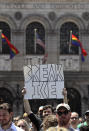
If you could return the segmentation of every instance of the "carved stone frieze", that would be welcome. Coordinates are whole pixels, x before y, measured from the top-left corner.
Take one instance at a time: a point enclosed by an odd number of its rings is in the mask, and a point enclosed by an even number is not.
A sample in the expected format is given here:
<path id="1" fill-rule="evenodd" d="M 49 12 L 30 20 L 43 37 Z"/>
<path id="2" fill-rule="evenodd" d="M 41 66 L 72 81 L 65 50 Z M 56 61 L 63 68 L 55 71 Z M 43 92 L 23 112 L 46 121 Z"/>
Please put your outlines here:
<path id="1" fill-rule="evenodd" d="M 20 20 L 22 17 L 22 13 L 20 12 L 16 12 L 14 15 L 14 16 L 16 20 Z"/>
<path id="2" fill-rule="evenodd" d="M 50 12 L 48 15 L 49 19 L 52 21 L 54 21 L 56 17 L 56 16 L 55 12 Z"/>
<path id="3" fill-rule="evenodd" d="M 82 15 L 83 19 L 87 21 L 89 20 L 89 12 L 84 12 Z"/>
<path id="4" fill-rule="evenodd" d="M 10 71 L 11 69 L 11 62 L 9 58 L 10 57 L 6 55 L 5 57 L 5 55 L 1 55 L 0 58 L 0 72 L 1 70 L 4 71 L 8 71 L 6 70 Z"/>
<path id="5" fill-rule="evenodd" d="M 79 71 L 80 70 L 79 57 L 80 56 L 74 56 L 76 55 L 71 56 L 63 55 L 65 56 L 60 56 L 59 63 L 63 65 L 63 66 L 64 71 Z"/>
<path id="6" fill-rule="evenodd" d="M 80 34 L 85 35 L 89 35 L 89 30 L 87 29 L 83 30 L 80 30 Z"/>
<path id="7" fill-rule="evenodd" d="M 86 3 L 85 5 L 83 2 L 78 2 L 74 1 L 74 2 L 69 1 L 68 4 L 66 0 L 65 1 L 61 0 L 54 0 L 56 1 L 52 0 L 47 1 L 49 0 L 45 1 L 47 0 L 42 1 L 44 0 L 39 1 L 41 0 L 38 1 L 34 0 L 33 2 L 31 1 L 19 1 L 21 0 L 15 1 L 13 1 L 9 0 L 11 1 L 7 1 L 1 2 L 0 0 L 0 8 L 11 9 L 65 9 L 69 10 L 70 9 L 76 10 L 83 9 L 81 10 L 85 9 L 89 9 L 89 4 Z"/>
<path id="8" fill-rule="evenodd" d="M 89 2 L 88 0 L 0 0 L 0 2 L 14 2 L 12 3 L 19 2 Z"/>

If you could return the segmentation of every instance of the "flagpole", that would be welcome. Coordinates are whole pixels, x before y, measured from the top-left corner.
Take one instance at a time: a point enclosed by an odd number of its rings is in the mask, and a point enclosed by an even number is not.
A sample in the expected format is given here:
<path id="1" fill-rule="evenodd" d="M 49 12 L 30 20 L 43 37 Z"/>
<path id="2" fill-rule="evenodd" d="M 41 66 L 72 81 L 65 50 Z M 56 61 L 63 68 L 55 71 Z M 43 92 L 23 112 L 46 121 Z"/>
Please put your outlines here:
<path id="1" fill-rule="evenodd" d="M 71 49 L 72 37 L 72 29 L 70 32 L 70 36 L 69 47 L 69 54 L 71 50 Z"/>
<path id="2" fill-rule="evenodd" d="M 36 54 L 36 35 L 37 29 L 34 29 L 34 51 Z"/>
<path id="3" fill-rule="evenodd" d="M 0 55 L 2 52 L 2 30 L 0 28 Z"/>

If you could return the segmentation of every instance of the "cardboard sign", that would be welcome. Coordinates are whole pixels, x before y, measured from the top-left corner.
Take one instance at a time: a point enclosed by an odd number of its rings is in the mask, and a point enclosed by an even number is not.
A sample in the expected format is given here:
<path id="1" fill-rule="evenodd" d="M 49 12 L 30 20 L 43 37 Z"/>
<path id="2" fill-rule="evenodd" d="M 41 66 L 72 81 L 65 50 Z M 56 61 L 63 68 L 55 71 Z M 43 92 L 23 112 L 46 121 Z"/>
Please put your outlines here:
<path id="1" fill-rule="evenodd" d="M 64 77 L 62 65 L 52 64 L 47 64 L 43 65 L 29 65 L 24 67 L 24 71 L 25 85 L 26 90 L 25 99 L 50 99 L 57 98 L 55 99 L 63 98 L 62 91 L 64 87 Z"/>

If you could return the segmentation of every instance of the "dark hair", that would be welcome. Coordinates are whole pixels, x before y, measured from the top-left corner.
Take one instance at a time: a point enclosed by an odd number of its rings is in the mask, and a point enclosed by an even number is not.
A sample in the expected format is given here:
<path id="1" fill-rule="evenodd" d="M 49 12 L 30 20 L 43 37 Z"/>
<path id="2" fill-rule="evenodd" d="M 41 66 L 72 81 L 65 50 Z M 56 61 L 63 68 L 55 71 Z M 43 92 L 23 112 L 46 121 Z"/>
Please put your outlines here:
<path id="1" fill-rule="evenodd" d="M 51 105 L 46 105 L 43 107 L 43 111 L 49 108 L 52 110 L 53 113 L 53 109 Z"/>
<path id="2" fill-rule="evenodd" d="M 0 109 L 6 110 L 10 113 L 11 112 L 13 112 L 13 107 L 8 103 L 2 103 L 4 104 L 0 104 Z"/>
<path id="3" fill-rule="evenodd" d="M 82 126 L 81 128 L 80 126 L 80 131 L 89 131 L 89 126 Z"/>

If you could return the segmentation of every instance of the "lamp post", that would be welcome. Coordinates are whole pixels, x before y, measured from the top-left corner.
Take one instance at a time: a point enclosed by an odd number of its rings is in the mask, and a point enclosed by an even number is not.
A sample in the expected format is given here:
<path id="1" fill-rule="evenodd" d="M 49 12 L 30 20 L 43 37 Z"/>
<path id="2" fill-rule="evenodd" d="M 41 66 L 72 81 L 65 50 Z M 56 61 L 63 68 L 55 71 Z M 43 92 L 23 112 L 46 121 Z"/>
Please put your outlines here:
<path id="1" fill-rule="evenodd" d="M 37 40 L 36 36 L 37 38 L 36 34 L 37 36 L 36 32 L 37 34 L 37 29 L 34 29 L 34 51 L 36 55 L 36 38 Z"/>
<path id="2" fill-rule="evenodd" d="M 0 55 L 2 52 L 2 30 L 0 28 Z"/>

